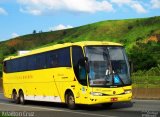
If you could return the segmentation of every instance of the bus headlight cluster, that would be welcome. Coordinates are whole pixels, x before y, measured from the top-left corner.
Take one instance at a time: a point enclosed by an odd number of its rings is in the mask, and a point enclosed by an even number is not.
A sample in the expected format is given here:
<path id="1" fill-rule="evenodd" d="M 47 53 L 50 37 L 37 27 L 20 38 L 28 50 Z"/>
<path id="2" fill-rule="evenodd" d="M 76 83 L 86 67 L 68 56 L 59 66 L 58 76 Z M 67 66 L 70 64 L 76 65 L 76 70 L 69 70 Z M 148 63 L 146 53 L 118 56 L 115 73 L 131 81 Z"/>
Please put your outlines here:
<path id="1" fill-rule="evenodd" d="M 99 92 L 91 92 L 90 94 L 94 96 L 102 96 L 103 94 Z"/>
<path id="2" fill-rule="evenodd" d="M 132 91 L 130 90 L 126 90 L 125 93 L 126 94 L 132 93 Z"/>

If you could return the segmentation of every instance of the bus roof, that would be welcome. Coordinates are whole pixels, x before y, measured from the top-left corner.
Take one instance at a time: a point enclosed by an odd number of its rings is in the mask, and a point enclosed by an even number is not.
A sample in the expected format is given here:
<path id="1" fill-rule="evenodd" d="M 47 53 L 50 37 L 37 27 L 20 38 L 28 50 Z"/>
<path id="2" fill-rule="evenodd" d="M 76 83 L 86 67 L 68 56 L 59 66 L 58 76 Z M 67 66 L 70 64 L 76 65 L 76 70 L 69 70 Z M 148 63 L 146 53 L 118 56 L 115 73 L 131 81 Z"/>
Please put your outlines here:
<path id="1" fill-rule="evenodd" d="M 16 58 L 18 58 L 31 55 L 36 54 L 43 52 L 54 50 L 61 48 L 67 47 L 75 45 L 83 46 L 92 45 L 111 45 L 118 46 L 122 46 L 122 44 L 118 43 L 103 41 L 80 41 L 82 42 L 67 43 L 60 44 L 56 44 L 51 46 L 44 47 L 32 50 L 29 52 L 28 53 L 16 56 L 10 56 L 4 59 L 4 61 Z"/>

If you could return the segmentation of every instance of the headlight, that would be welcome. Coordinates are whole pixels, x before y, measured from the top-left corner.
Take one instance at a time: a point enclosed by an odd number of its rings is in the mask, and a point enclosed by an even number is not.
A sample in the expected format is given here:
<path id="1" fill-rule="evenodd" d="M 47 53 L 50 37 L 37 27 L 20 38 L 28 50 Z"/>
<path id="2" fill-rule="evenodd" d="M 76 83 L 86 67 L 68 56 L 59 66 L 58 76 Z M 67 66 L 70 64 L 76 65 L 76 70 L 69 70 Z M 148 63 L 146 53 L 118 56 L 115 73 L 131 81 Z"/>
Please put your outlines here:
<path id="1" fill-rule="evenodd" d="M 125 93 L 126 94 L 132 93 L 132 90 L 126 90 Z"/>
<path id="2" fill-rule="evenodd" d="M 90 94 L 94 96 L 102 96 L 103 94 L 99 92 L 91 92 Z"/>

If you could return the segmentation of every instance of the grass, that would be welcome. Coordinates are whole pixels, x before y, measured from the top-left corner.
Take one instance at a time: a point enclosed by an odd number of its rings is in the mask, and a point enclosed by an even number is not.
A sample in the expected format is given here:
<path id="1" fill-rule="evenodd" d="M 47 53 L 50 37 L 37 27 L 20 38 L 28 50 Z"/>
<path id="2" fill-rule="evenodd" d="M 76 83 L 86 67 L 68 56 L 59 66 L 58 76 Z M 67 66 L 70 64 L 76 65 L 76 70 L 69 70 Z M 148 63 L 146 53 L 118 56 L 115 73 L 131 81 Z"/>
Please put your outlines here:
<path id="1" fill-rule="evenodd" d="M 159 17 L 143 18 L 132 19 L 118 20 L 112 20 L 97 22 L 95 23 L 69 29 L 39 33 L 20 36 L 6 41 L 0 42 L 0 62 L 2 62 L 3 58 L 8 56 L 11 55 L 16 55 L 15 53 L 19 50 L 30 50 L 39 48 L 52 45 L 59 43 L 71 42 L 84 41 L 90 41 L 88 40 L 97 41 L 109 41 L 116 42 L 124 44 L 127 52 L 129 55 L 130 50 L 132 50 L 134 45 L 136 44 L 137 40 L 141 42 L 145 42 L 145 40 L 149 39 L 151 35 L 160 34 L 160 15 Z M 155 59 L 159 57 L 157 53 L 152 56 L 156 56 Z M 153 51 L 159 53 L 158 49 Z M 157 60 L 157 64 L 158 62 L 159 64 L 160 60 Z M 0 63 L 0 70 L 2 65 Z M 0 71 L 0 77 L 1 75 L 1 69 Z"/>
<path id="2" fill-rule="evenodd" d="M 140 38 L 142 42 L 143 41 L 149 37 L 152 33 L 160 34 L 159 28 L 160 26 L 160 17 L 152 17 L 150 18 L 135 19 L 115 20 L 103 21 L 78 27 L 77 27 L 70 29 L 55 31 L 46 32 L 33 34 L 26 35 L 15 38 L 11 40 L 5 41 L 0 43 L 0 47 L 4 44 L 14 47 L 17 50 L 28 50 L 50 45 L 56 44 L 60 42 L 70 42 L 85 41 L 89 40 L 98 41 L 106 41 L 119 42 L 126 45 L 126 48 L 128 52 L 136 42 L 136 40 Z"/>
<path id="3" fill-rule="evenodd" d="M 12 40 L 11 44 L 11 40 L 5 41 L 11 46 L 16 43 L 16 42 L 20 44 L 17 48 L 31 49 L 39 47 L 47 44 L 48 45 L 55 44 L 61 41 L 66 42 L 70 42 L 70 41 L 74 42 L 87 40 L 100 41 L 107 41 L 120 42 L 125 44 L 127 49 L 131 48 L 133 44 L 134 45 L 137 38 L 141 38 L 142 41 L 146 39 L 151 33 L 151 32 L 154 33 L 158 31 L 160 26 L 160 17 L 153 17 L 153 18 L 133 19 L 120 20 L 116 20 L 104 21 L 86 25 L 70 29 L 57 31 L 39 33 L 26 35 L 18 37 Z"/>
<path id="4" fill-rule="evenodd" d="M 59 33 L 63 37 L 57 37 L 57 39 L 60 38 L 60 40 L 55 40 L 55 41 L 50 43 L 49 45 L 51 44 L 55 44 L 62 40 L 64 41 L 62 42 L 68 42 L 72 41 L 72 42 L 88 40 L 101 41 L 108 41 L 119 42 L 125 44 L 126 46 L 127 52 L 133 46 L 138 38 L 140 38 L 142 42 L 143 41 L 148 38 L 151 34 L 151 32 L 153 33 L 159 30 L 160 24 L 160 22 L 156 22 L 159 21 L 160 21 L 160 17 L 157 17 L 153 18 L 143 19 L 121 20 L 105 21 L 99 22 L 92 24 L 90 24 L 83 26 L 67 30 L 66 31 L 65 36 L 63 33 Z M 152 24 L 148 24 L 149 20 Z M 47 34 L 52 34 L 50 33 L 49 33 Z M 55 33 L 57 33 L 56 31 Z"/>
<path id="5" fill-rule="evenodd" d="M 160 88 L 160 85 L 156 84 L 147 84 L 149 83 L 146 84 L 142 83 L 144 84 L 139 84 L 135 83 L 137 84 L 133 83 L 132 86 L 134 88 Z"/>
<path id="6" fill-rule="evenodd" d="M 148 88 L 160 88 L 160 76 L 132 76 L 133 87 Z"/>
<path id="7" fill-rule="evenodd" d="M 7 115 L 3 114 L 3 112 L 0 112 L 0 117 L 17 117 L 15 116 L 9 116 L 6 114 Z M 6 112 L 7 113 L 9 111 L 4 111 L 4 113 Z"/>

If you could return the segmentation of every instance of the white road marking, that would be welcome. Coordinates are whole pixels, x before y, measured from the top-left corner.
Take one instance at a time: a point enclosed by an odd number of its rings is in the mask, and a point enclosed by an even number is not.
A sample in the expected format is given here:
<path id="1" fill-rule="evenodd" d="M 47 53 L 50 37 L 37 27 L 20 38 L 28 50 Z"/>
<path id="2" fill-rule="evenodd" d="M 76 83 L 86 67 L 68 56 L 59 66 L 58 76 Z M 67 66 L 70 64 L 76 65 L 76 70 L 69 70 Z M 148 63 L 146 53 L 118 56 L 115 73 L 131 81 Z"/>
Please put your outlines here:
<path id="1" fill-rule="evenodd" d="M 21 105 L 10 104 L 4 103 L 0 103 L 0 104 L 12 106 L 23 107 L 31 108 L 38 109 L 48 110 L 53 111 L 59 111 L 63 112 L 72 113 L 84 115 L 96 116 L 105 117 L 119 117 L 117 116 L 104 115 L 100 114 L 94 114 L 82 112 L 75 112 L 67 110 L 55 109 L 46 108 L 42 107 L 35 107 L 29 106 L 23 105 L 25 106 Z"/>
<path id="2" fill-rule="evenodd" d="M 27 108 L 33 108 L 37 109 L 50 110 L 56 111 L 60 111 L 62 110 L 56 109 L 52 109 L 40 107 L 35 107 L 23 105 L 19 105 L 13 104 L 1 103 L 0 101 L 0 104 L 12 106 L 22 107 Z"/>

